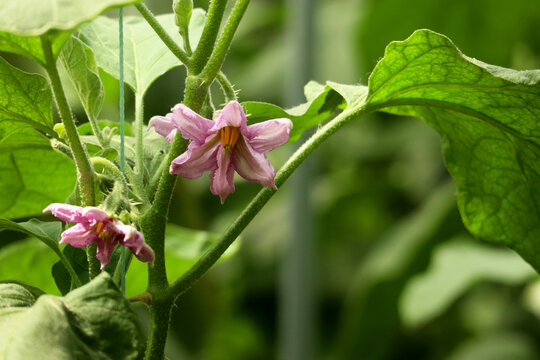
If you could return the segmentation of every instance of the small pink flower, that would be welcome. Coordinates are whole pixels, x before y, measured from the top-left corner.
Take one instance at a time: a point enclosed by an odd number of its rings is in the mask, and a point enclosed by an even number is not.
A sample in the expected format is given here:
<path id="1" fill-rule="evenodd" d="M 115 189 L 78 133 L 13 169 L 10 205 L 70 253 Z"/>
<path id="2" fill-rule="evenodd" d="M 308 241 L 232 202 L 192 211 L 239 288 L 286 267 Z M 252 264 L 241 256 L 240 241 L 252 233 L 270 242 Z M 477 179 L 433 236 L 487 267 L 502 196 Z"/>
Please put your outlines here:
<path id="1" fill-rule="evenodd" d="M 286 143 L 289 139 L 289 133 L 293 126 L 291 120 L 284 118 L 271 120 L 247 126 L 247 120 L 241 105 L 236 101 L 230 101 L 221 111 L 215 121 L 204 118 L 182 104 L 177 104 L 167 116 L 153 116 L 149 123 L 149 127 L 153 126 L 156 132 L 166 137 L 169 142 L 173 139 L 178 130 L 185 139 L 191 139 L 188 150 L 172 161 L 170 168 L 171 174 L 180 174 L 186 178 L 193 179 L 200 177 L 206 171 L 210 171 L 210 189 L 213 194 L 219 195 L 222 203 L 228 195 L 235 190 L 233 179 L 235 171 L 246 180 L 260 183 L 263 186 L 269 186 L 276 188 L 274 181 L 275 171 L 267 158 L 266 153 Z"/>
<path id="2" fill-rule="evenodd" d="M 129 248 L 134 255 L 142 262 L 154 262 L 154 252 L 144 241 L 141 233 L 131 226 L 123 224 L 120 220 L 111 217 L 104 211 L 95 207 L 82 207 L 73 205 L 57 203 L 53 203 L 43 210 L 43 212 L 51 211 L 53 215 L 62 220 L 78 224 L 68 229 L 61 234 L 61 244 L 69 244 L 75 247 L 84 247 L 96 241 L 98 248 L 96 257 L 100 260 L 102 269 L 109 262 L 115 246 L 118 243 Z"/>

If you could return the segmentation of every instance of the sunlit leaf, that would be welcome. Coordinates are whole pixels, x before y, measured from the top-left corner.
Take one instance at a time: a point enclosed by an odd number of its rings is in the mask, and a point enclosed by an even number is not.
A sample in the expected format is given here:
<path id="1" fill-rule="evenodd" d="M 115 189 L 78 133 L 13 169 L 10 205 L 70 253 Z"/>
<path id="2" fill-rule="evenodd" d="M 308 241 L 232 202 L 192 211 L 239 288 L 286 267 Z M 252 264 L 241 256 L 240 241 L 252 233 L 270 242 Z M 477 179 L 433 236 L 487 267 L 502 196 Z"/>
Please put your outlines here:
<path id="1" fill-rule="evenodd" d="M 10 335 L 0 337 L 0 351 L 6 359 L 32 359 L 43 358 L 44 353 L 49 359 L 136 359 L 140 355 L 141 341 L 137 318 L 131 309 L 130 305 L 113 282 L 107 273 L 103 273 L 87 284 L 71 292 L 64 297 L 49 295 L 36 296 L 23 287 L 15 284 L 0 284 L 0 333 Z"/>
<path id="2" fill-rule="evenodd" d="M 61 52 L 60 58 L 67 72 L 71 79 L 78 96 L 86 112 L 87 116 L 91 119 L 96 120 L 101 110 L 104 98 L 104 90 L 103 85 L 99 76 L 99 71 L 92 50 L 77 38 L 71 37 L 66 43 Z"/>
<path id="3" fill-rule="evenodd" d="M 510 246 L 540 271 L 540 209 L 540 140 L 540 71 L 516 71 L 486 64 L 463 55 L 447 37 L 427 30 L 420 30 L 404 41 L 391 43 L 386 49 L 384 58 L 379 62 L 370 77 L 366 110 L 381 110 L 397 114 L 420 117 L 441 134 L 446 165 L 457 184 L 459 197 L 458 202 L 464 223 L 471 233 L 481 239 Z"/>
<path id="4" fill-rule="evenodd" d="M 180 61 L 169 50 L 146 21 L 139 17 L 126 17 L 124 27 L 124 48 L 125 64 L 124 71 L 125 81 L 134 91 L 137 95 L 142 96 L 154 80 L 172 68 L 181 65 Z M 118 48 L 119 44 L 118 37 L 118 21 L 105 17 L 99 17 L 81 28 L 81 33 L 85 42 L 94 50 L 98 66 L 116 78 L 119 78 Z M 200 37 L 204 23 L 205 13 L 200 9 L 194 9 L 192 16 L 189 31 L 191 45 L 196 46 Z M 176 42 L 181 44 L 182 41 L 174 22 L 174 14 L 158 15 L 158 20 Z"/>

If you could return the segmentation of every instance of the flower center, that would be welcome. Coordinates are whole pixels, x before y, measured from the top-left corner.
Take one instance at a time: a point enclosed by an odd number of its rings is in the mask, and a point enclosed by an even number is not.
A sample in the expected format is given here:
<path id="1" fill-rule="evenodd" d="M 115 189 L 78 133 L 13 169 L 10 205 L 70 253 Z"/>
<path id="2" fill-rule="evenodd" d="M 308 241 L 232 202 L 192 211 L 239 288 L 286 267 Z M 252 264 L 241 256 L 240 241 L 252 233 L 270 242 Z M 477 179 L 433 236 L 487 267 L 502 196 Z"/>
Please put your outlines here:
<path id="1" fill-rule="evenodd" d="M 240 135 L 240 131 L 237 127 L 227 126 L 220 129 L 221 142 L 222 142 L 223 149 L 224 148 L 230 151 L 234 147 L 238 140 Z"/>
<path id="2" fill-rule="evenodd" d="M 104 231 L 104 222 L 100 221 L 96 224 L 95 231 L 99 238 L 106 239 L 110 237 L 113 233 L 114 232 L 108 231 Z"/>

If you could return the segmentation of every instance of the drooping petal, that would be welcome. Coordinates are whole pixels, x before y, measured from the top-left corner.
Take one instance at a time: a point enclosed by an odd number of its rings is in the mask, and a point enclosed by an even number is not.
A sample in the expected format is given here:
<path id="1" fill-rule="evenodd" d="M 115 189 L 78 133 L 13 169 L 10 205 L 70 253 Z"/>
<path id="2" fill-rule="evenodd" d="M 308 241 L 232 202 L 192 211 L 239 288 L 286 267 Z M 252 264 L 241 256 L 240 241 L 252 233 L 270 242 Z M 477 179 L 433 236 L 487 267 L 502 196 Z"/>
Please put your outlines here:
<path id="1" fill-rule="evenodd" d="M 88 245 L 97 239 L 97 235 L 95 230 L 89 228 L 81 224 L 78 224 L 66 230 L 61 234 L 60 244 L 69 244 L 75 247 L 81 248 Z"/>
<path id="2" fill-rule="evenodd" d="M 100 209 L 96 207 L 85 207 L 84 209 L 83 207 L 82 215 L 89 223 L 94 224 L 100 221 L 107 221 L 111 218 L 110 217 L 105 211 Z"/>
<path id="3" fill-rule="evenodd" d="M 67 222 L 71 222 L 75 223 L 84 222 L 85 220 L 82 214 L 83 212 L 83 207 L 68 204 L 58 203 L 53 203 L 46 207 L 43 212 L 51 211 L 54 216 L 62 220 Z"/>
<path id="4" fill-rule="evenodd" d="M 171 162 L 170 173 L 175 174 L 180 174 L 186 178 L 193 179 L 200 177 L 204 172 L 213 170 L 217 165 L 216 152 L 220 144 L 220 140 L 219 136 L 214 135 L 208 137 L 204 143 L 200 144 L 198 142 L 192 141 L 189 145 L 187 151 L 179 156 Z"/>
<path id="5" fill-rule="evenodd" d="M 102 238 L 98 236 L 96 240 L 97 244 L 97 251 L 96 256 L 100 261 L 102 270 L 110 261 L 113 252 L 116 245 L 118 241 L 118 236 L 111 236 Z"/>
<path id="6" fill-rule="evenodd" d="M 243 138 L 238 141 L 235 148 L 234 147 L 233 161 L 235 168 L 239 175 L 249 181 L 257 182 L 264 186 L 270 186 L 276 188 L 274 181 L 275 175 L 275 170 L 264 153 L 255 151 Z"/>
<path id="7" fill-rule="evenodd" d="M 217 168 L 211 171 L 210 176 L 210 189 L 213 194 L 220 196 L 221 203 L 224 203 L 225 198 L 231 193 L 235 191 L 234 180 L 234 167 L 233 167 L 231 151 L 227 150 L 220 146 L 217 152 Z"/>
<path id="8" fill-rule="evenodd" d="M 224 127 L 229 126 L 235 127 L 240 129 L 242 136 L 248 136 L 247 127 L 247 119 L 243 110 L 242 106 L 236 101 L 230 101 L 220 112 L 218 117 L 212 130 L 219 130 Z"/>
<path id="9" fill-rule="evenodd" d="M 144 242 L 142 246 L 138 251 L 138 252 L 133 254 L 141 261 L 144 262 L 150 262 L 153 267 L 154 261 L 154 253 L 152 249 L 145 243 Z"/>
<path id="10" fill-rule="evenodd" d="M 148 130 L 150 127 L 154 127 L 154 130 L 159 134 L 165 137 L 167 141 L 173 140 L 176 134 L 178 127 L 176 123 L 173 119 L 172 113 L 170 113 L 165 116 L 155 116 L 151 118 L 148 125 Z"/>
<path id="11" fill-rule="evenodd" d="M 178 129 L 185 139 L 191 139 L 199 143 L 205 142 L 209 131 L 214 125 L 214 121 L 205 118 L 201 116 L 182 104 L 177 104 L 172 110 L 174 119 Z"/>
<path id="12" fill-rule="evenodd" d="M 132 226 L 126 225 L 118 220 L 114 220 L 107 224 L 107 229 L 121 235 L 118 238 L 121 245 L 128 247 L 133 254 L 140 260 L 144 262 L 154 262 L 154 253 L 152 249 L 145 243 L 142 235 L 137 229 Z"/>
<path id="13" fill-rule="evenodd" d="M 289 133 L 293 126 L 291 119 L 283 118 L 266 121 L 248 126 L 248 141 L 255 151 L 265 153 L 270 151 L 288 142 L 289 138 Z"/>

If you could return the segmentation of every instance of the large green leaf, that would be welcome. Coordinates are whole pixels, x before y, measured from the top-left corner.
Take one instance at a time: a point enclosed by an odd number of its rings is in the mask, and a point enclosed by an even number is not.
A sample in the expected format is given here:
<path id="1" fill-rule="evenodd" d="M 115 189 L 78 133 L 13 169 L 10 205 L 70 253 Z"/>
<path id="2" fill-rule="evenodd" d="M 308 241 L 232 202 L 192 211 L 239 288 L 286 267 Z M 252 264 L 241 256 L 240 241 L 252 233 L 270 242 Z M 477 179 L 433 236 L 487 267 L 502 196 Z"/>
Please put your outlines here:
<path id="1" fill-rule="evenodd" d="M 50 1 L 32 0 L 23 0 L 19 1 L 6 1 L 0 8 L 0 50 L 22 55 L 32 58 L 42 65 L 45 63 L 40 37 L 46 34 L 53 47 L 53 53 L 56 57 L 63 44 L 69 37 L 72 31 L 81 24 L 94 18 L 108 9 L 135 3 L 141 0 L 105 0 L 83 1 L 68 1 L 54 0 Z"/>
<path id="2" fill-rule="evenodd" d="M 177 225 L 169 223 L 166 228 L 165 255 L 166 260 L 167 274 L 169 281 L 173 281 L 188 270 L 220 237 L 218 234 L 213 234 L 203 231 L 193 230 L 181 227 Z M 141 293 L 145 291 L 147 287 L 147 264 L 141 262 L 133 258 L 126 276 L 126 296 L 130 297 Z M 235 253 L 238 246 L 238 240 L 224 253 L 220 260 L 225 260 Z"/>
<path id="3" fill-rule="evenodd" d="M 124 28 L 124 47 L 125 65 L 124 72 L 125 80 L 138 96 L 142 96 L 154 80 L 172 68 L 181 65 L 180 61 L 174 56 L 143 18 L 126 17 Z M 81 33 L 85 42 L 94 50 L 98 66 L 116 78 L 119 78 L 118 48 L 119 44 L 118 37 L 118 26 L 117 21 L 106 17 L 99 17 L 92 22 L 81 27 Z M 194 9 L 192 16 L 189 31 L 191 46 L 196 46 L 200 37 L 204 23 L 205 13 L 200 9 Z M 175 24 L 173 14 L 157 15 L 158 20 L 176 42 L 181 43 L 182 41 Z"/>
<path id="4" fill-rule="evenodd" d="M 43 209 L 52 202 L 63 202 L 74 189 L 76 177 L 75 167 L 72 161 L 63 155 L 55 152 L 50 147 L 49 140 L 28 126 L 21 128 L 18 122 L 14 122 L 3 120 L 0 124 L 0 185 L 0 216 L 10 218 L 18 218 L 41 214 Z"/>
<path id="5" fill-rule="evenodd" d="M 386 49 L 384 58 L 377 65 L 369 79 L 369 93 L 365 106 L 365 110 L 382 110 L 396 114 L 420 117 L 441 134 L 446 165 L 457 184 L 459 197 L 458 202 L 464 223 L 470 232 L 481 239 L 510 246 L 540 271 L 540 186 L 540 125 L 540 71 L 516 71 L 489 65 L 463 55 L 447 37 L 428 30 L 420 30 L 404 41 L 391 43 Z"/>
<path id="6" fill-rule="evenodd" d="M 37 298 L 29 291 L 23 287 L 15 284 L 0 284 L 0 333 L 4 334 L 0 339 L 0 353 L 6 359 L 37 359 L 46 357 L 52 359 L 135 359 L 140 355 L 141 339 L 136 315 L 131 310 L 130 305 L 113 282 L 107 273 L 103 273 L 87 284 L 71 292 L 64 297 L 44 295 Z"/>
<path id="7" fill-rule="evenodd" d="M 481 281 L 492 281 L 512 285 L 521 284 L 534 277 L 535 271 L 515 253 L 507 249 L 499 249 L 473 242 L 467 237 L 462 236 L 440 245 L 434 252 L 430 267 L 426 272 L 415 277 L 406 287 L 400 300 L 400 311 L 404 322 L 410 326 L 420 326 L 445 312 L 451 304 L 465 292 Z"/>
<path id="8" fill-rule="evenodd" d="M 64 66 L 74 85 L 75 90 L 83 106 L 88 117 L 96 121 L 101 110 L 104 98 L 104 88 L 99 75 L 99 71 L 92 50 L 77 38 L 71 37 L 64 46 L 61 53 L 60 58 Z"/>
<path id="9" fill-rule="evenodd" d="M 12 66 L 0 57 L 0 120 L 2 123 L 0 130 L 0 142 L 8 135 L 7 132 L 13 132 L 17 125 L 15 124 L 6 125 L 5 122 L 28 124 L 54 137 L 52 129 L 53 124 L 52 113 L 52 94 L 48 82 L 43 76 L 36 74 L 30 74 L 22 71 Z"/>
<path id="10" fill-rule="evenodd" d="M 141 0 L 104 0 L 82 1 L 69 1 L 53 0 L 47 1 L 33 0 L 6 1 L 0 9 L 0 31 L 27 36 L 39 36 L 53 29 L 58 30 L 73 30 L 81 24 L 92 19 L 103 12 L 111 8 L 136 3 Z"/>

